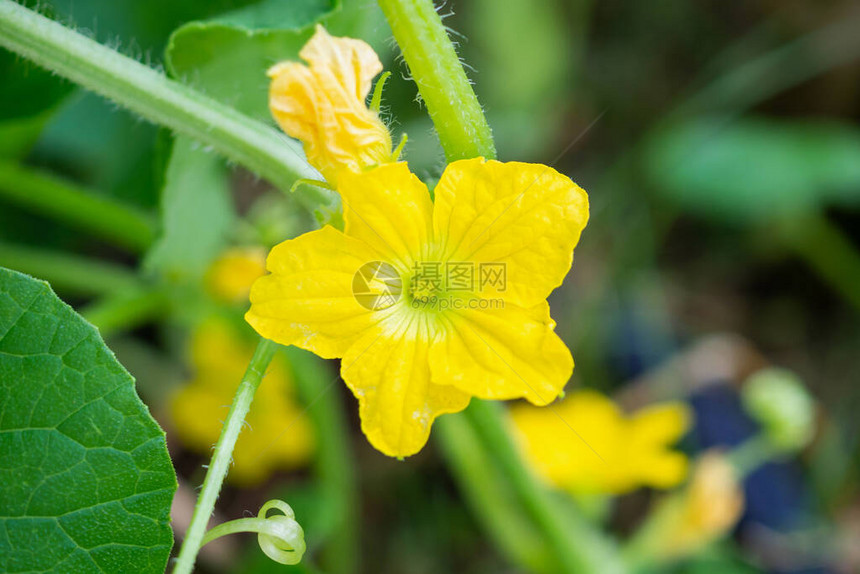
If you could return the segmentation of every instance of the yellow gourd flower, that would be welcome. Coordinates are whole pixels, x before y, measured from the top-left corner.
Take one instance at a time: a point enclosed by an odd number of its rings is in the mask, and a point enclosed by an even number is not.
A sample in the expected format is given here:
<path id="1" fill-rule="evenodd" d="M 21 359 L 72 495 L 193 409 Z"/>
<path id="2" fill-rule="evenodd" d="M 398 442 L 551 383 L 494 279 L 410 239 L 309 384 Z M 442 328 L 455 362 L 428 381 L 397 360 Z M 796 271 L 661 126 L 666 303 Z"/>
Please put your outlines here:
<path id="1" fill-rule="evenodd" d="M 308 161 L 331 183 L 335 184 L 339 172 L 344 169 L 355 171 L 393 161 L 391 136 L 376 112 L 368 108 L 365 103 L 373 78 L 382 71 L 382 66 L 374 50 L 362 40 L 332 37 L 318 24 L 315 33 L 298 55 L 309 65 L 289 61 L 278 63 L 267 72 L 271 80 L 269 99 L 270 110 L 276 121 L 287 134 L 302 141 Z"/>
<path id="2" fill-rule="evenodd" d="M 649 406 L 627 418 L 609 398 L 592 390 L 576 391 L 552 408 L 555 412 L 517 404 L 510 411 L 515 432 L 525 458 L 541 477 L 553 485 L 578 494 L 621 494 L 643 486 L 670 488 L 682 482 L 687 473 L 687 461 L 685 455 L 668 449 L 687 430 L 690 417 L 688 408 L 682 403 L 666 403 Z"/>
<path id="3" fill-rule="evenodd" d="M 231 326 L 219 320 L 209 320 L 201 325 L 193 335 L 191 346 L 191 360 L 194 370 L 194 378 L 170 397 L 170 409 L 176 433 L 183 443 L 202 454 L 208 454 L 219 436 L 235 391 L 253 354 L 254 348 L 239 336 Z M 300 467 L 308 461 L 314 446 L 314 438 L 309 421 L 293 397 L 293 385 L 288 366 L 281 355 L 276 355 L 257 394 L 233 453 L 234 465 L 229 475 L 230 480 L 237 484 L 248 486 L 263 482 L 274 470 Z M 289 440 L 276 440 L 283 430 L 285 421 L 290 421 Z"/>
<path id="4" fill-rule="evenodd" d="M 208 271 L 206 277 L 206 285 L 208 290 L 216 299 L 229 303 L 236 303 L 242 301 L 247 301 L 252 283 L 258 278 L 266 273 L 265 265 L 266 251 L 260 247 L 236 247 L 227 250 L 217 258 Z"/>
<path id="5" fill-rule="evenodd" d="M 402 163 L 387 164 L 362 173 L 342 173 L 338 186 L 344 205 L 345 233 L 328 226 L 277 245 L 268 256 L 267 267 L 271 274 L 256 281 L 251 292 L 251 308 L 245 318 L 263 336 L 283 344 L 300 346 L 326 358 L 342 357 L 341 377 L 359 400 L 362 429 L 373 446 L 387 455 L 402 457 L 417 453 L 427 441 L 433 420 L 439 415 L 463 410 L 473 396 L 485 399 L 523 398 L 542 406 L 556 399 L 572 373 L 573 361 L 568 349 L 555 333 L 546 298 L 560 284 L 571 266 L 574 248 L 588 219 L 587 194 L 567 177 L 544 165 L 490 161 L 480 158 L 453 162 L 446 168 L 435 189 L 435 204 L 424 184 Z"/>

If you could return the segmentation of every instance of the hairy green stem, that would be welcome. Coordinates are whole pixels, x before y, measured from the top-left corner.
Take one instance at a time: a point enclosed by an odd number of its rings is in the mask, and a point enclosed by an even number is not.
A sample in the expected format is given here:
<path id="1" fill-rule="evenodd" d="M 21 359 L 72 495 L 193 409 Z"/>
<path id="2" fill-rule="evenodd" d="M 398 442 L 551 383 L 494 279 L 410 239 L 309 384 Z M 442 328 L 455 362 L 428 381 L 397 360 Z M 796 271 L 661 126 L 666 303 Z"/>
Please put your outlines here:
<path id="1" fill-rule="evenodd" d="M 378 0 L 421 95 L 436 129 L 448 162 L 482 156 L 488 159 L 495 159 L 496 153 L 491 131 L 445 27 L 431 0 Z"/>
<path id="2" fill-rule="evenodd" d="M 232 453 L 254 396 L 263 376 L 277 349 L 277 343 L 261 338 L 240 384 L 218 440 L 196 505 L 177 560 L 173 574 L 187 574 L 191 573 L 217 499 L 232 460 Z"/>
<path id="3" fill-rule="evenodd" d="M 0 197 L 36 212 L 91 232 L 137 253 L 144 252 L 151 244 L 155 235 L 155 218 L 107 197 L 103 197 L 73 184 L 29 168 L 8 162 L 0 162 Z"/>
<path id="4" fill-rule="evenodd" d="M 0 0 L 0 45 L 92 91 L 110 99 L 149 120 L 208 145 L 231 160 L 243 165 L 282 189 L 288 190 L 296 179 L 314 177 L 315 173 L 300 156 L 298 145 L 273 129 L 246 116 L 132 59 L 122 55 L 92 40 L 10 0 Z"/>
<path id="5" fill-rule="evenodd" d="M 104 295 L 139 290 L 142 284 L 132 270 L 116 265 L 64 252 L 60 252 L 26 246 L 0 243 L 0 266 L 10 268 L 49 282 L 57 290 L 73 294 L 86 295 Z"/>

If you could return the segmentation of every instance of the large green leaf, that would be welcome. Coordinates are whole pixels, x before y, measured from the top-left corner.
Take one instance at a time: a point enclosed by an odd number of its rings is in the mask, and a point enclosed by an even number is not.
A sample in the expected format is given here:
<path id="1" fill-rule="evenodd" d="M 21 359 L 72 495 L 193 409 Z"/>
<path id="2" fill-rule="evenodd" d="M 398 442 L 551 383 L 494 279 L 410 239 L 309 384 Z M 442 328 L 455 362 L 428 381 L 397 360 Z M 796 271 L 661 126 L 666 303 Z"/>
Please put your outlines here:
<path id="1" fill-rule="evenodd" d="M 746 222 L 765 219 L 778 215 L 801 213 L 810 209 L 819 209 L 823 204 L 860 199 L 860 131 L 852 126 L 833 122 L 783 121 L 759 119 L 745 119 L 729 123 L 706 119 L 686 122 L 664 130 L 652 140 L 645 158 L 648 173 L 658 190 L 687 209 L 715 218 Z"/>
<path id="2" fill-rule="evenodd" d="M 97 330 L 56 297 L 47 284 L 0 267 L 0 571 L 11 573 L 61 572 L 152 573 L 163 572 L 173 543 L 168 514 L 177 482 L 166 448 L 164 434 L 135 393 L 134 381 L 104 344 Z"/>
<path id="3" fill-rule="evenodd" d="M 265 0 L 207 21 L 192 22 L 177 29 L 171 37 L 166 54 L 167 67 L 172 76 L 182 79 L 212 96 L 260 120 L 270 122 L 267 104 L 268 79 L 265 74 L 269 67 L 280 60 L 297 58 L 298 51 L 312 33 L 314 24 L 340 7 L 340 0 Z"/>

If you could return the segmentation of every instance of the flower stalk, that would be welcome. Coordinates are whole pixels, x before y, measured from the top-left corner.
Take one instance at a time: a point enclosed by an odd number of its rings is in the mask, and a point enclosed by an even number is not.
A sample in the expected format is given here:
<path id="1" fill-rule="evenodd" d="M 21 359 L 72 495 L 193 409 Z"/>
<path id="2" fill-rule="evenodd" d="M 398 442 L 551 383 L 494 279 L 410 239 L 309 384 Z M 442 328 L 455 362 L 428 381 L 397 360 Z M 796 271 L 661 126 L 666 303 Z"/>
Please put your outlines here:
<path id="1" fill-rule="evenodd" d="M 190 574 L 204 539 L 207 524 L 230 466 L 233 450 L 254 396 L 277 348 L 275 343 L 266 339 L 260 339 L 252 359 L 238 388 L 228 415 L 217 443 L 196 505 L 177 560 L 173 574 Z"/>
<path id="2" fill-rule="evenodd" d="M 379 4 L 391 28 L 436 129 L 448 162 L 479 157 L 494 160 L 496 153 L 491 130 L 445 27 L 431 0 L 379 0 Z"/>
<path id="3" fill-rule="evenodd" d="M 302 158 L 297 144 L 285 138 L 273 129 L 166 76 L 91 39 L 10 0 L 0 0 L 0 45 L 32 61 L 45 68 L 117 103 L 156 124 L 165 126 L 209 146 L 229 159 L 243 165 L 283 190 L 288 190 L 296 179 L 314 177 L 315 173 Z"/>

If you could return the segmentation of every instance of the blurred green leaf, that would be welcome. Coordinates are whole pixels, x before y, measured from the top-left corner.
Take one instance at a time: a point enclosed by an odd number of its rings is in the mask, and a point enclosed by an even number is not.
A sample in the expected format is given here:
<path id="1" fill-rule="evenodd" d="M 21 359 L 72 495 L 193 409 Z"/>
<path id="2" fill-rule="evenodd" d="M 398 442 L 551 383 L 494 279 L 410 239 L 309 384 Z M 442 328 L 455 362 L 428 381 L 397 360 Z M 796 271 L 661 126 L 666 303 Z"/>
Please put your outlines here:
<path id="1" fill-rule="evenodd" d="M 5 50 L 0 50 L 0 75 L 3 79 L 3 88 L 0 92 L 0 157 L 19 158 L 24 156 L 32 147 L 60 101 L 74 89 L 73 85 Z"/>
<path id="2" fill-rule="evenodd" d="M 161 203 L 162 219 L 162 232 L 146 259 L 145 266 L 176 284 L 201 278 L 214 258 L 219 254 L 226 244 L 235 222 L 235 210 L 232 200 L 226 169 L 218 157 L 202 149 L 200 145 L 186 138 L 178 137 L 175 141 L 166 173 Z"/>
<path id="3" fill-rule="evenodd" d="M 266 0 L 206 21 L 192 22 L 177 29 L 170 38 L 166 53 L 166 64 L 170 74 L 257 119 L 269 122 L 267 69 L 278 61 L 297 57 L 298 52 L 313 31 L 313 24 L 340 8 L 340 0 Z"/>
<path id="4" fill-rule="evenodd" d="M 53 294 L 48 284 L 0 267 L 0 462 L 0 572 L 155 573 L 164 571 L 173 541 L 168 516 L 177 481 L 166 449 L 164 434 L 135 393 L 134 381 L 104 344 L 96 330 Z"/>
<path id="5" fill-rule="evenodd" d="M 649 143 L 645 156 L 645 169 L 658 191 L 685 208 L 709 218 L 740 222 L 763 220 L 779 215 L 802 213 L 832 202 L 860 200 L 860 130 L 852 126 L 833 122 L 783 121 L 752 118 L 726 124 L 716 119 L 701 119 L 675 125 L 661 131 Z"/>

